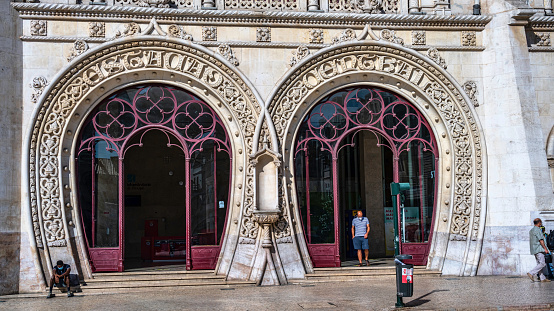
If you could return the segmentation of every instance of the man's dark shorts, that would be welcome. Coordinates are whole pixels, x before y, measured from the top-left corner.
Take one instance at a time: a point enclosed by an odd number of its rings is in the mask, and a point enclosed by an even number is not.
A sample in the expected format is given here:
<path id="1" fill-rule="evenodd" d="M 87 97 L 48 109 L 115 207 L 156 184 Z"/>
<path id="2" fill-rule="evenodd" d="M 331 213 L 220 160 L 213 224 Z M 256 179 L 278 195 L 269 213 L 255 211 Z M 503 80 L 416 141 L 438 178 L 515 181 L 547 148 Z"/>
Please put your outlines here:
<path id="1" fill-rule="evenodd" d="M 369 247 L 368 239 L 367 239 L 362 236 L 357 236 L 353 238 L 354 249 L 358 250 L 363 249 L 365 250 L 370 248 Z"/>

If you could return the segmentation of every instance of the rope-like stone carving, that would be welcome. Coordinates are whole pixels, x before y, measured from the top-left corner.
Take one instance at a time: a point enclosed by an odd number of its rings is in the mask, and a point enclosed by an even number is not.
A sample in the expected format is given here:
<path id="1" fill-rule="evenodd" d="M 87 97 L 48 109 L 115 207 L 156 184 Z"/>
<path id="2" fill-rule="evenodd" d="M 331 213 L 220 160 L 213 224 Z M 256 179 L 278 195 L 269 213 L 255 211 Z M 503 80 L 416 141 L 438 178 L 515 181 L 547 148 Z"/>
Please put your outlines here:
<path id="1" fill-rule="evenodd" d="M 59 182 L 62 178 L 60 170 L 61 148 L 61 141 L 64 129 L 68 123 L 74 108 L 94 86 L 115 75 L 145 68 L 162 68 L 187 75 L 201 82 L 205 88 L 219 94 L 229 108 L 242 133 L 246 153 L 250 154 L 252 150 L 252 141 L 258 116 L 261 110 L 254 94 L 235 72 L 223 63 L 209 54 L 188 46 L 166 41 L 136 40 L 138 41 L 117 44 L 96 53 L 83 60 L 75 69 L 66 73 L 52 89 L 58 92 L 49 95 L 41 104 L 33 125 L 30 143 L 29 186 L 33 226 L 37 243 L 41 246 L 40 228 L 44 229 L 44 238 L 49 246 L 63 246 L 67 244 L 63 219 L 63 201 L 62 188 Z M 257 230 L 258 226 L 251 218 L 251 207 L 253 200 L 253 167 L 249 163 L 246 168 L 246 194 L 244 206 L 245 210 L 242 222 L 242 228 L 245 236 L 252 237 L 252 230 Z"/>
<path id="2" fill-rule="evenodd" d="M 311 27 L 328 27 L 329 25 L 354 26 L 362 27 L 369 23 L 371 26 L 383 28 L 392 27 L 396 29 L 412 29 L 420 27 L 458 30 L 466 28 L 482 30 L 493 17 L 485 15 L 425 15 L 403 14 L 365 14 L 294 12 L 286 11 L 268 11 L 261 14 L 255 11 L 227 10 L 205 10 L 187 9 L 177 10 L 169 8 L 148 8 L 128 6 L 78 6 L 61 4 L 31 3 L 12 3 L 13 7 L 20 12 L 20 18 L 55 17 L 82 19 L 98 18 L 129 19 L 149 21 L 153 15 L 166 22 L 178 22 L 190 25 L 204 25 L 208 24 L 218 25 L 232 23 L 236 25 L 250 25 L 254 24 L 271 26 L 284 24 L 303 25 Z"/>
<path id="3" fill-rule="evenodd" d="M 274 96 L 268 106 L 282 148 L 287 129 L 298 106 L 304 102 L 309 93 L 320 85 L 345 71 L 352 73 L 360 71 L 376 74 L 385 71 L 408 83 L 415 84 L 427 94 L 441 116 L 450 134 L 454 147 L 454 199 L 450 232 L 464 239 L 471 237 L 474 241 L 479 237 L 483 173 L 480 135 L 476 121 L 467 103 L 456 87 L 442 74 L 427 62 L 421 62 L 420 58 L 410 53 L 392 48 L 373 45 L 342 47 L 327 51 L 302 66 L 289 76 L 286 83 Z M 286 159 L 290 151 L 283 150 Z M 397 64 L 392 71 L 389 64 Z"/>

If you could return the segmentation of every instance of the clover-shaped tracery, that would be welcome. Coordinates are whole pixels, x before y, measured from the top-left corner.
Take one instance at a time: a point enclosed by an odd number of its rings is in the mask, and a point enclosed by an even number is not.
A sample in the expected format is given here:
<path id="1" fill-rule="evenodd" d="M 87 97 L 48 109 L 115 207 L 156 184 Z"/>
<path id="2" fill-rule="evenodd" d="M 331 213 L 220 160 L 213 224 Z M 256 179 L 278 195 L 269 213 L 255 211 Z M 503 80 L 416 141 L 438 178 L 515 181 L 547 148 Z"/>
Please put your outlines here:
<path id="1" fill-rule="evenodd" d="M 335 158 L 341 149 L 347 146 L 353 146 L 353 137 L 362 130 L 369 130 L 377 136 L 377 146 L 388 146 L 397 156 L 402 152 L 410 150 L 411 146 L 420 144 L 423 151 L 431 151 L 436 155 L 436 146 L 429 125 L 421 113 L 409 103 L 400 97 L 388 92 L 375 88 L 348 88 L 329 95 L 313 108 L 301 124 L 298 136 L 295 155 L 301 151 L 306 151 L 308 144 L 315 140 L 321 144 L 321 150 L 328 150 Z"/>
<path id="2" fill-rule="evenodd" d="M 155 85 L 148 85 L 125 89 L 110 97 L 98 106 L 89 118 L 82 131 L 81 143 L 78 152 L 91 151 L 94 145 L 103 140 L 102 148 L 106 148 L 107 152 L 115 152 L 121 156 L 125 153 L 122 148 L 133 135 L 144 135 L 144 129 L 153 130 L 160 130 L 168 135 L 170 134 L 177 137 L 183 151 L 189 156 L 194 152 L 203 150 L 204 143 L 211 140 L 219 151 L 230 153 L 230 141 L 222 122 L 213 109 L 190 93 L 170 87 Z"/>

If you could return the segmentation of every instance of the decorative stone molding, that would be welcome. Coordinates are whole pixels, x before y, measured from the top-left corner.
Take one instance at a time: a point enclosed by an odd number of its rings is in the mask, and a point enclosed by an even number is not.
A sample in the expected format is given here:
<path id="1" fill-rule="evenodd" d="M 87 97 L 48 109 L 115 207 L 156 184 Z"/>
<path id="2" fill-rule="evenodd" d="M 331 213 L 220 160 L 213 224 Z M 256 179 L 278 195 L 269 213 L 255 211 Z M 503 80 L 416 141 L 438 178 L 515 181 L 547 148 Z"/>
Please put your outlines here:
<path id="1" fill-rule="evenodd" d="M 249 0 L 224 0 L 225 9 L 249 9 L 278 10 L 295 10 L 299 9 L 299 0 L 259 0 L 255 1 Z"/>
<path id="2" fill-rule="evenodd" d="M 43 20 L 32 20 L 30 26 L 30 34 L 33 36 L 46 36 L 47 34 L 47 21 Z"/>
<path id="3" fill-rule="evenodd" d="M 445 61 L 443 57 L 441 57 L 437 49 L 435 48 L 429 48 L 431 49 L 427 50 L 427 56 L 432 59 L 435 63 L 442 67 L 442 68 L 447 69 L 447 66 Z"/>
<path id="4" fill-rule="evenodd" d="M 157 8 L 148 8 L 121 6 L 80 6 L 57 4 L 12 3 L 13 7 L 20 13 L 20 17 L 24 19 L 51 18 L 59 18 L 67 20 L 81 20 L 100 19 L 119 21 L 123 20 L 148 21 L 154 16 L 168 23 L 178 22 L 179 24 L 194 25 L 236 25 L 251 26 L 255 25 L 268 27 L 275 26 L 292 25 L 296 26 L 301 25 L 314 28 L 334 26 L 347 27 L 364 27 L 367 23 L 376 27 L 394 29 L 410 29 L 457 30 L 464 29 L 483 30 L 493 17 L 486 15 L 427 15 L 405 14 L 369 14 L 329 13 L 270 11 L 262 13 L 251 11 L 227 10 L 203 10 L 185 9 L 181 10 Z"/>
<path id="5" fill-rule="evenodd" d="M 205 48 L 188 44 L 181 44 L 169 38 L 161 40 L 149 40 L 143 37 L 130 41 L 109 43 L 105 48 L 97 51 L 65 71 L 48 89 L 51 93 L 47 95 L 37 108 L 36 118 L 30 130 L 29 151 L 29 179 L 28 190 L 33 226 L 38 244 L 43 239 L 49 247 L 67 245 L 66 226 L 65 221 L 73 221 L 62 207 L 69 203 L 66 196 L 68 187 L 62 187 L 61 181 L 70 178 L 69 172 L 61 169 L 63 160 L 62 153 L 62 144 L 67 126 L 74 118 L 74 109 L 80 105 L 89 105 L 85 97 L 104 83 L 117 81 L 115 77 L 144 71 L 144 69 L 170 71 L 175 75 L 187 76 L 199 83 L 206 92 L 213 92 L 214 96 L 221 98 L 230 113 L 228 117 L 241 130 L 235 134 L 242 137 L 239 149 L 250 154 L 254 132 L 258 115 L 261 110 L 256 95 L 239 74 Z M 247 190 L 243 194 L 245 208 L 251 206 L 254 168 L 248 163 L 244 173 Z M 241 222 L 250 229 L 257 232 L 259 225 L 252 220 L 250 215 L 241 215 Z M 37 85 L 44 85 L 41 80 L 37 80 Z M 251 239 L 253 234 L 245 234 Z"/>
<path id="6" fill-rule="evenodd" d="M 141 29 L 139 25 L 137 23 L 133 22 L 124 25 L 124 29 L 121 31 L 117 31 L 115 35 L 115 38 L 126 37 L 136 35 L 141 33 Z"/>
<path id="7" fill-rule="evenodd" d="M 256 239 L 240 237 L 239 240 L 239 244 L 245 244 L 252 245 L 256 244 Z"/>
<path id="8" fill-rule="evenodd" d="M 309 55 L 310 53 L 309 49 L 304 45 L 302 45 L 298 47 L 297 50 L 292 52 L 293 55 L 289 63 L 290 66 L 293 67 L 295 65 L 302 59 Z"/>
<path id="9" fill-rule="evenodd" d="M 92 37 L 105 37 L 105 23 L 103 22 L 90 22 L 89 25 L 89 36 Z"/>
<path id="10" fill-rule="evenodd" d="M 202 28 L 202 40 L 205 41 L 217 41 L 217 28 L 212 26 L 205 26 L 203 27 Z"/>
<path id="11" fill-rule="evenodd" d="M 138 0 L 137 3 L 139 6 L 144 7 L 150 7 L 165 8 L 169 8 L 170 6 L 170 0 Z"/>
<path id="12" fill-rule="evenodd" d="M 536 33 L 537 42 L 536 45 L 539 46 L 543 47 L 547 47 L 551 46 L 550 33 L 542 32 L 544 33 Z"/>
<path id="13" fill-rule="evenodd" d="M 67 58 L 68 61 L 70 61 L 74 59 L 76 57 L 80 55 L 90 48 L 89 47 L 87 43 L 85 41 L 81 40 L 76 40 L 71 50 L 70 54 Z"/>
<path id="14" fill-rule="evenodd" d="M 412 45 L 426 45 L 426 32 L 424 31 L 412 31 Z"/>
<path id="15" fill-rule="evenodd" d="M 453 196 L 453 203 L 437 204 L 437 214 L 443 213 L 450 214 L 449 228 L 444 238 L 439 238 L 440 254 L 436 254 L 438 262 L 447 254 L 443 252 L 447 247 L 450 235 L 465 236 L 468 255 L 462 261 L 474 268 L 467 270 L 460 270 L 460 275 L 475 275 L 484 229 L 481 215 L 485 215 L 486 206 L 481 202 L 486 196 L 484 183 L 483 158 L 485 150 L 482 145 L 480 128 L 472 110 L 473 105 L 461 86 L 451 77 L 433 63 L 422 59 L 419 53 L 400 46 L 394 47 L 387 43 L 373 40 L 346 43 L 338 47 L 330 47 L 311 55 L 308 61 L 304 60 L 282 79 L 284 85 L 279 85 L 269 97 L 268 108 L 279 139 L 279 147 L 287 164 L 293 163 L 292 152 L 288 147 L 294 144 L 294 133 L 299 122 L 315 102 L 314 99 L 337 87 L 349 77 L 356 81 L 357 77 L 378 77 L 384 74 L 398 85 L 407 85 L 406 96 L 417 98 L 422 111 L 428 111 L 431 105 L 438 116 L 433 123 L 442 123 L 447 130 L 439 135 L 446 140 L 443 149 L 451 145 L 453 150 L 444 151 L 452 155 L 453 168 L 448 165 L 443 167 L 439 187 L 450 194 L 442 193 L 446 197 Z M 295 186 L 286 189 L 285 197 L 291 198 L 289 209 L 299 218 L 298 211 L 291 205 L 296 201 Z M 305 259 L 307 255 L 307 247 L 301 247 Z M 297 230 L 302 230 L 301 225 L 296 225 Z M 455 181 L 451 187 L 450 180 Z M 397 64 L 392 66 L 386 64 Z"/>
<path id="16" fill-rule="evenodd" d="M 235 56 L 233 51 L 230 46 L 226 44 L 222 44 L 217 48 L 217 52 L 221 55 L 231 63 L 236 66 L 240 65 L 238 60 Z"/>
<path id="17" fill-rule="evenodd" d="M 354 30 L 349 28 L 343 31 L 332 39 L 332 44 L 334 45 L 339 44 L 344 42 L 353 41 L 357 39 L 356 36 L 356 34 Z"/>
<path id="18" fill-rule="evenodd" d="M 324 34 L 322 29 L 310 29 L 309 32 L 309 42 L 311 43 L 322 44 L 324 41 Z"/>
<path id="19" fill-rule="evenodd" d="M 31 96 L 31 101 L 32 103 L 36 103 L 41 95 L 48 84 L 47 80 L 46 78 L 42 76 L 38 76 L 38 77 L 33 78 L 32 82 L 29 86 L 33 89 L 34 93 Z"/>
<path id="20" fill-rule="evenodd" d="M 401 38 L 396 36 L 396 34 L 394 30 L 384 29 L 380 31 L 380 38 L 386 41 L 401 45 L 404 45 L 404 40 Z"/>
<path id="21" fill-rule="evenodd" d="M 475 81 L 466 81 L 462 86 L 464 90 L 470 99 L 474 106 L 475 107 L 479 107 L 479 103 L 476 97 L 476 96 L 478 93 L 477 86 Z"/>
<path id="22" fill-rule="evenodd" d="M 388 14 L 393 13 L 399 13 L 399 0 L 329 0 L 328 3 L 330 12 L 351 12 L 362 13 L 379 14 L 384 13 Z"/>
<path id="23" fill-rule="evenodd" d="M 271 28 L 267 27 L 258 27 L 256 30 L 256 41 L 259 42 L 271 42 Z"/>
<path id="24" fill-rule="evenodd" d="M 187 33 L 184 28 L 185 27 L 173 24 L 168 27 L 168 32 L 167 32 L 170 37 L 174 37 L 179 38 L 190 41 L 194 41 L 192 35 Z"/>
<path id="25" fill-rule="evenodd" d="M 476 46 L 476 32 L 474 31 L 463 31 L 461 37 L 461 42 L 462 46 Z"/>

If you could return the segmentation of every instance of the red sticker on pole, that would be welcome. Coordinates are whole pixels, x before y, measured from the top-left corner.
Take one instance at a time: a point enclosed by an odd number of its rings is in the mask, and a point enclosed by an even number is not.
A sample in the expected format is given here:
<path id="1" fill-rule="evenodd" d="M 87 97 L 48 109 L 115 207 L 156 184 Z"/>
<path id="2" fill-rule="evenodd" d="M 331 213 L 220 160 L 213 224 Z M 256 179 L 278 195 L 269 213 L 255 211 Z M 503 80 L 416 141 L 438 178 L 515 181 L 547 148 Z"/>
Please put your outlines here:
<path id="1" fill-rule="evenodd" d="M 413 283 L 413 268 L 402 268 L 402 283 Z"/>

